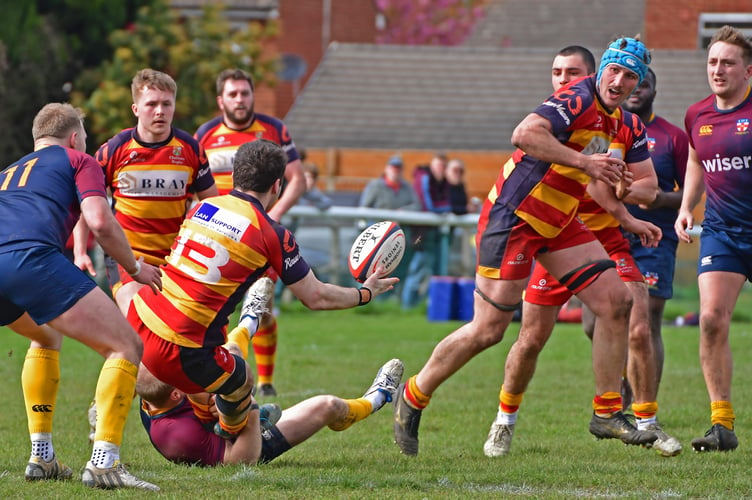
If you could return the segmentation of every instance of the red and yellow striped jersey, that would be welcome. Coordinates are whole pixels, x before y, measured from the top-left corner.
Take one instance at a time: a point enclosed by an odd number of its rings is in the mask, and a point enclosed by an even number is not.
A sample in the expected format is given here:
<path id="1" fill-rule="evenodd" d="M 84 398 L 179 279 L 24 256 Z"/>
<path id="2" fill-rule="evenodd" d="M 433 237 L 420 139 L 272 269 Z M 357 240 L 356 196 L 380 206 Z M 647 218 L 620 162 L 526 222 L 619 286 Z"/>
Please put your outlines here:
<path id="1" fill-rule="evenodd" d="M 292 139 L 284 123 L 277 118 L 255 112 L 254 118 L 250 126 L 242 130 L 234 130 L 225 125 L 221 116 L 213 119 L 205 123 L 198 128 L 194 136 L 206 152 L 213 175 L 220 195 L 229 193 L 233 187 L 232 177 L 233 163 L 235 152 L 242 144 L 260 139 L 269 140 L 281 146 L 287 154 L 289 163 L 300 158 Z"/>
<path id="2" fill-rule="evenodd" d="M 638 116 L 623 109 L 624 120 L 619 131 L 609 147 L 612 157 L 622 159 L 628 164 L 643 161 L 650 157 L 647 141 L 646 127 Z M 597 231 L 611 227 L 619 227 L 620 223 L 611 215 L 591 198 L 586 192 L 578 209 L 578 215 L 585 224 L 593 231 Z"/>
<path id="3" fill-rule="evenodd" d="M 494 186 L 489 194 L 489 202 L 506 205 L 514 208 L 515 214 L 533 227 L 537 233 L 547 238 L 554 238 L 575 217 L 580 201 L 584 195 L 590 178 L 580 169 L 539 160 L 518 149 L 504 166 Z M 597 92 L 594 74 L 560 89 L 540 105 L 534 112 L 550 121 L 553 135 L 564 145 L 584 154 L 605 153 L 623 123 L 623 111 L 618 108 L 612 112 L 603 107 L 596 97 Z"/>
<path id="4" fill-rule="evenodd" d="M 157 295 L 144 286 L 132 302 L 142 322 L 156 335 L 170 342 L 187 347 L 212 347 L 225 343 L 228 319 L 250 286 L 270 267 L 277 272 L 285 285 L 295 283 L 307 275 L 311 269 L 300 254 L 298 246 L 291 232 L 271 219 L 255 197 L 234 190 L 228 195 L 209 198 L 198 203 L 189 213 L 184 222 L 162 269 L 163 291 Z"/>
<path id="5" fill-rule="evenodd" d="M 96 158 L 104 170 L 107 187 L 111 190 L 115 216 L 122 227 L 135 254 L 144 257 L 147 262 L 157 265 L 162 264 L 185 216 L 191 193 L 210 188 L 214 183 L 205 154 L 193 137 L 176 127 L 167 141 L 157 144 L 144 144 L 137 139 L 135 127 L 122 131 L 99 148 Z"/>

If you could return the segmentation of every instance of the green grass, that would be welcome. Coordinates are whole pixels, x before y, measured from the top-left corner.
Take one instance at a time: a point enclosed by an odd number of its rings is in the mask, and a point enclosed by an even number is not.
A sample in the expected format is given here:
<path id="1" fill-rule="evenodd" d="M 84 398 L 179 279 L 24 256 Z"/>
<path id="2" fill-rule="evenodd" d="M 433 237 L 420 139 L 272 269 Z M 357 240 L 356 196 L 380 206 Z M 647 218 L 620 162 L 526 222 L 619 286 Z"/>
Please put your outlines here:
<path id="1" fill-rule="evenodd" d="M 733 453 L 697 454 L 689 450 L 689 441 L 709 427 L 709 406 L 697 354 L 698 328 L 665 326 L 666 361 L 660 399 L 663 427 L 682 441 L 686 449 L 680 456 L 666 459 L 644 448 L 623 446 L 619 441 L 596 441 L 588 432 L 593 386 L 589 344 L 578 325 L 559 325 L 539 361 L 537 373 L 522 404 L 511 455 L 496 460 L 483 457 L 482 445 L 495 412 L 505 356 L 520 327 L 514 322 L 502 343 L 477 356 L 440 388 L 422 418 L 420 455 L 413 458 L 400 455 L 392 440 L 391 406 L 340 434 L 326 429 L 271 463 L 260 467 L 232 466 L 208 469 L 171 465 L 153 450 L 140 424 L 134 403 L 121 453 L 133 473 L 159 485 L 163 490 L 151 497 L 236 498 L 256 496 L 266 498 L 444 498 L 476 497 L 583 498 L 606 497 L 645 498 L 739 498 L 752 495 L 750 411 L 752 367 L 744 354 L 752 351 L 752 323 L 734 323 L 731 338 L 735 357 L 734 392 L 740 448 Z M 276 382 L 283 408 L 313 394 L 331 393 L 350 398 L 361 395 L 382 363 L 395 356 L 404 360 L 409 376 L 421 367 L 435 344 L 459 323 L 427 323 L 424 311 L 404 313 L 389 303 L 377 303 L 354 311 L 308 312 L 297 305 L 285 306 L 280 317 L 280 341 Z M 22 479 L 29 446 L 19 378 L 27 341 L 8 331 L 2 331 L 0 374 L 4 383 L 4 407 L 0 417 L 0 498 L 46 498 L 101 497 L 107 493 L 89 490 L 76 480 L 65 483 L 27 483 Z M 55 446 L 61 458 L 78 472 L 90 455 L 85 415 L 102 361 L 87 349 L 67 339 L 62 352 L 62 379 L 56 415 Z M 677 310 L 696 310 L 696 299 L 690 295 L 668 303 Z M 123 498 L 145 497 L 146 492 L 123 490 L 106 494 Z M 746 291 L 738 308 L 747 310 L 750 300 Z"/>

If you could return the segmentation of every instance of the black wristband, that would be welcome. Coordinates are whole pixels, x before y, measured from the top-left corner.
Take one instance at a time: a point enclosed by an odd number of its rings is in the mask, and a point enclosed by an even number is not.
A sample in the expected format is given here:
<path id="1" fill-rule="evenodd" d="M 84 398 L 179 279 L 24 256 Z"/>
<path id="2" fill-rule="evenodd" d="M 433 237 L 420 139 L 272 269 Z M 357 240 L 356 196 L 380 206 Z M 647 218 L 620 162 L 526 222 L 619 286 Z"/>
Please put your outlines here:
<path id="1" fill-rule="evenodd" d="M 372 299 L 373 295 L 371 291 L 368 287 L 362 286 L 358 289 L 359 299 L 358 306 L 362 306 L 368 304 Z M 362 290 L 363 290 L 367 291 L 369 296 L 368 300 L 364 301 L 363 298 Z"/>
<path id="2" fill-rule="evenodd" d="M 249 409 L 249 411 L 258 410 L 260 410 L 260 408 L 257 402 L 254 401 L 251 405 Z"/>

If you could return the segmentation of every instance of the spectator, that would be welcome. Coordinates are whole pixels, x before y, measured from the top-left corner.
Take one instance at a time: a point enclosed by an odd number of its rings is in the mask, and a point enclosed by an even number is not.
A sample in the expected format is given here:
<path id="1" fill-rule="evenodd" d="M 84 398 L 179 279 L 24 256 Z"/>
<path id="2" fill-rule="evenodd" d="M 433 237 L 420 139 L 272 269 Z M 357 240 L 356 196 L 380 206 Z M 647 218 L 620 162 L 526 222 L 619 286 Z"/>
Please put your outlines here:
<path id="1" fill-rule="evenodd" d="M 306 155 L 305 150 L 301 149 L 300 152 L 306 189 L 301 198 L 303 204 L 314 206 L 321 210 L 325 210 L 332 206 L 332 200 L 315 186 L 319 176 L 319 170 L 317 164 L 306 162 Z"/>
<path id="2" fill-rule="evenodd" d="M 379 209 L 417 211 L 421 209 L 421 204 L 412 186 L 403 176 L 404 165 L 402 158 L 398 155 L 391 156 L 385 165 L 383 175 L 370 181 L 366 186 L 361 196 L 359 206 Z M 402 261 L 393 274 L 401 279 L 399 287 L 406 272 L 409 259 L 407 252 Z M 413 227 L 402 225 L 407 241 L 412 241 Z"/>
<path id="3" fill-rule="evenodd" d="M 414 307 L 425 295 L 425 283 L 431 275 L 438 272 L 439 233 L 438 228 L 430 226 L 416 227 L 411 239 L 414 252 L 410 261 L 407 275 L 402 292 L 402 308 L 407 309 Z M 421 204 L 422 210 L 439 214 L 445 214 L 451 211 L 449 187 L 445 177 L 446 173 L 447 158 L 444 154 L 436 153 L 428 166 L 418 166 L 414 172 L 413 186 Z"/>
<path id="4" fill-rule="evenodd" d="M 452 159 L 447 163 L 446 178 L 449 188 L 449 194 L 451 209 L 452 213 L 459 215 L 467 214 L 469 212 L 476 212 L 479 207 L 477 203 L 468 199 L 466 188 L 464 181 L 465 166 L 462 160 L 458 159 Z"/>
<path id="5" fill-rule="evenodd" d="M 468 199 L 466 188 L 464 181 L 465 166 L 462 160 L 456 158 L 450 160 L 447 164 L 446 178 L 449 185 L 449 194 L 452 214 L 461 215 L 478 212 L 481 201 L 477 198 Z M 449 248 L 451 248 L 448 266 L 450 275 L 465 275 L 468 271 L 472 271 L 472 264 L 466 266 L 465 263 L 475 261 L 467 252 L 469 246 L 474 250 L 474 245 L 468 242 L 466 235 L 474 234 L 474 231 L 459 227 L 453 227 L 450 234 Z"/>
<path id="6" fill-rule="evenodd" d="M 385 166 L 383 175 L 369 182 L 366 186 L 360 199 L 359 206 L 380 209 L 403 210 L 421 210 L 421 204 L 412 186 L 404 179 L 403 174 L 404 165 L 401 156 L 395 155 L 388 160 Z"/>

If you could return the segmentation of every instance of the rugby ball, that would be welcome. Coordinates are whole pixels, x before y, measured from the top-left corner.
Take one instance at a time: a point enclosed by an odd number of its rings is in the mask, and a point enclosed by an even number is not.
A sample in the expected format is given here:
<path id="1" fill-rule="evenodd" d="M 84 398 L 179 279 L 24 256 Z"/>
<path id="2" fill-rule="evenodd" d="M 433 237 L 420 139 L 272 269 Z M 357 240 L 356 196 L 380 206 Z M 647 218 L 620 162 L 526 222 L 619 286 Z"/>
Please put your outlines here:
<path id="1" fill-rule="evenodd" d="M 384 268 L 383 276 L 387 276 L 397 268 L 404 254 L 406 247 L 406 241 L 404 232 L 397 223 L 390 221 L 381 221 L 370 226 L 361 232 L 355 240 L 350 250 L 348 260 L 348 268 L 354 279 L 361 283 L 374 273 L 375 269 L 381 264 Z"/>

